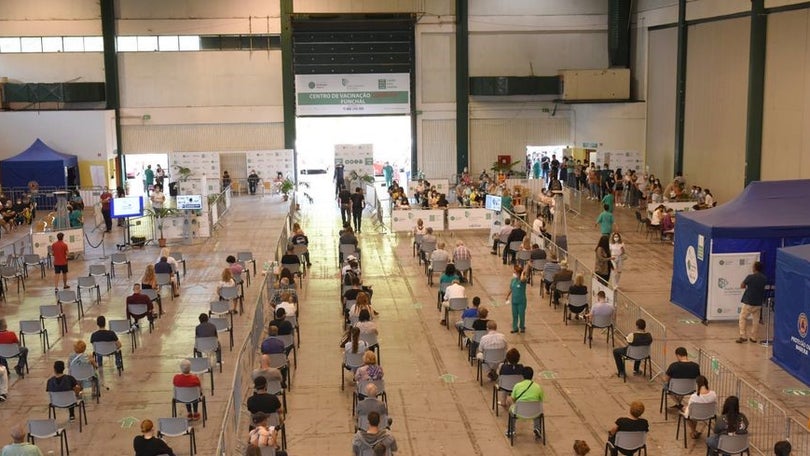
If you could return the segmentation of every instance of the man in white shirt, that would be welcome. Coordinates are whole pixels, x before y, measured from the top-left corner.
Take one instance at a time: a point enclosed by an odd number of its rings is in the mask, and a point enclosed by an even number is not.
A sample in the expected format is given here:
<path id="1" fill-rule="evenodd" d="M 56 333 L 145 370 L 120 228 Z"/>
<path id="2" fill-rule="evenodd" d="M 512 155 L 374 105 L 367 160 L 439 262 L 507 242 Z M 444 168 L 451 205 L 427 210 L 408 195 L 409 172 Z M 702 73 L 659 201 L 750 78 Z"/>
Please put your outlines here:
<path id="1" fill-rule="evenodd" d="M 451 261 L 451 256 L 449 252 L 445 249 L 446 245 L 444 242 L 438 242 L 437 247 L 431 254 L 430 258 L 430 262 L 429 271 L 435 271 L 434 262 L 442 262 L 447 263 Z"/>
<path id="2" fill-rule="evenodd" d="M 499 233 L 493 240 L 493 244 L 491 252 L 492 255 L 497 255 L 497 246 L 501 239 L 506 240 L 513 230 L 513 226 L 511 224 L 511 219 L 507 218 L 504 221 L 504 225 L 501 229 Z"/>
<path id="3" fill-rule="evenodd" d="M 508 345 L 505 335 L 497 331 L 497 324 L 494 319 L 487 321 L 487 334 L 481 337 L 478 347 L 477 359 L 482 360 L 484 359 L 483 352 L 485 350 L 498 349 L 506 349 Z M 497 368 L 497 364 L 491 365 L 484 363 L 489 370 L 487 376 L 494 381 L 497 377 L 497 373 L 493 370 Z"/>
<path id="4" fill-rule="evenodd" d="M 442 304 L 442 316 L 449 306 L 449 300 L 453 298 L 465 298 L 465 289 L 460 283 L 460 278 L 454 278 L 452 284 L 445 289 L 444 297 Z M 447 324 L 446 320 L 442 318 L 440 324 L 445 325 Z"/>
<path id="5" fill-rule="evenodd" d="M 281 295 L 281 302 L 276 305 L 275 309 L 284 308 L 286 315 L 291 316 L 289 315 L 296 316 L 296 308 L 292 301 L 292 297 L 291 293 L 287 292 L 283 292 Z"/>
<path id="6" fill-rule="evenodd" d="M 536 218 L 533 222 L 532 229 L 533 233 L 541 235 L 546 231 L 545 227 L 545 223 L 542 217 L 542 213 L 538 213 Z"/>

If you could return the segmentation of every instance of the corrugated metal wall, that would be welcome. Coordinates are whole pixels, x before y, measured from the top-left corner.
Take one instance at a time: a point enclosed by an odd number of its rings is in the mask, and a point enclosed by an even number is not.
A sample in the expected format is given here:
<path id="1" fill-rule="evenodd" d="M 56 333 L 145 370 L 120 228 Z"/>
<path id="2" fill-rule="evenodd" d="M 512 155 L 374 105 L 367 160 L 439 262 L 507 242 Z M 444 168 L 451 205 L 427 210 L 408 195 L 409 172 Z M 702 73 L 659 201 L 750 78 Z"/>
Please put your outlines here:
<path id="1" fill-rule="evenodd" d="M 476 175 L 483 169 L 489 169 L 496 160 L 498 155 L 511 155 L 513 161 L 525 159 L 526 146 L 562 145 L 571 142 L 570 120 L 566 117 L 548 118 L 490 119 L 472 119 L 470 123 L 471 161 L 471 172 Z"/>
<path id="2" fill-rule="evenodd" d="M 648 72 L 646 151 L 646 163 L 650 168 L 651 173 L 662 178 L 662 183 L 673 175 L 674 160 L 676 81 L 677 33 L 676 28 L 649 31 L 649 58 L 650 64 Z"/>
<path id="3" fill-rule="evenodd" d="M 171 125 L 147 126 L 126 125 L 122 127 L 122 136 L 123 150 L 125 154 L 146 153 L 165 153 L 175 151 L 188 151 L 267 150 L 284 148 L 284 138 L 283 123 L 229 124 Z"/>
<path id="4" fill-rule="evenodd" d="M 419 169 L 423 171 L 428 178 L 446 178 L 456 173 L 456 137 L 455 120 L 422 120 L 421 138 L 422 146 L 419 152 Z"/>

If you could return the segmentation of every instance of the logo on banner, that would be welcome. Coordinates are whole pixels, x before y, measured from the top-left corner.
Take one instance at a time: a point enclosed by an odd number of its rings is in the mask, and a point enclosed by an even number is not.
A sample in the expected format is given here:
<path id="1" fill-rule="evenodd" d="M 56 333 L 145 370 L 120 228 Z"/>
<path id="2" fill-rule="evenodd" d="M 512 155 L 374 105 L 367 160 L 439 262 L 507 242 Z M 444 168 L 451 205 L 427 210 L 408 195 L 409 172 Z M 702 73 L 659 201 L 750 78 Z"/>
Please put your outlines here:
<path id="1" fill-rule="evenodd" d="M 808 331 L 808 319 L 806 314 L 802 312 L 798 317 L 797 326 L 799 334 L 802 338 L 806 338 Z"/>
<path id="2" fill-rule="evenodd" d="M 687 249 L 685 257 L 685 262 L 686 274 L 688 279 L 690 283 L 694 285 L 697 281 L 698 277 L 697 256 L 694 246 L 690 245 Z"/>

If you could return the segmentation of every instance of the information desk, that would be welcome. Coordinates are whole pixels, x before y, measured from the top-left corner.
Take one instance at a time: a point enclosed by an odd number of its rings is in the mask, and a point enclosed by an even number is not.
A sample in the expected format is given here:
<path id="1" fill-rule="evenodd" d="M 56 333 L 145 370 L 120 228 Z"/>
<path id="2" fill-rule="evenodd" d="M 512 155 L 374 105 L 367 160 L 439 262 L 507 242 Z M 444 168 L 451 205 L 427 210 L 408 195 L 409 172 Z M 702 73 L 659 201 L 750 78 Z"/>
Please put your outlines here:
<path id="1" fill-rule="evenodd" d="M 663 205 L 667 209 L 672 209 L 676 212 L 686 211 L 690 211 L 699 202 L 695 201 L 667 201 L 669 202 L 655 203 L 648 203 L 647 211 L 650 216 L 653 212 L 659 205 Z"/>
<path id="2" fill-rule="evenodd" d="M 461 207 L 447 209 L 447 224 L 448 230 L 483 229 L 489 229 L 492 224 L 494 218 L 494 212 L 485 208 Z"/>
<path id="3" fill-rule="evenodd" d="M 43 259 L 48 257 L 48 247 L 56 241 L 56 237 L 59 232 L 64 233 L 64 237 L 63 241 L 68 245 L 69 254 L 74 255 L 84 255 L 84 233 L 83 228 L 74 228 L 70 229 L 62 229 L 57 231 L 45 232 L 36 232 L 32 233 L 32 241 L 33 253 L 38 255 Z"/>
<path id="4" fill-rule="evenodd" d="M 432 227 L 434 231 L 444 231 L 444 222 L 445 211 L 441 209 L 393 209 L 391 213 L 391 230 L 397 232 L 412 231 L 416 225 L 417 219 L 422 219 L 425 227 Z"/>

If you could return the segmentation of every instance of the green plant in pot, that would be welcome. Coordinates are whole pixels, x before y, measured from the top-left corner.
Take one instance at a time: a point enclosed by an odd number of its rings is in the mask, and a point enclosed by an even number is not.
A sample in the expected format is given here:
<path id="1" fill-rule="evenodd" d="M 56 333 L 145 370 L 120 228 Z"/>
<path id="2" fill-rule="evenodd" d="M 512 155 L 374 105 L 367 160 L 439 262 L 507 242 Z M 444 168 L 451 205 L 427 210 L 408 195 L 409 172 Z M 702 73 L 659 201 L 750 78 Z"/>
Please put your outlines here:
<path id="1" fill-rule="evenodd" d="M 149 216 L 153 218 L 159 231 L 160 236 L 158 240 L 160 248 L 166 246 L 166 240 L 164 237 L 163 230 L 166 216 L 167 218 L 181 213 L 177 208 L 165 208 L 149 208 L 144 211 Z"/>
<path id="2" fill-rule="evenodd" d="M 280 191 L 282 194 L 284 202 L 288 200 L 290 192 L 294 191 L 295 185 L 293 181 L 289 178 L 285 178 L 282 182 L 280 187 Z"/>

